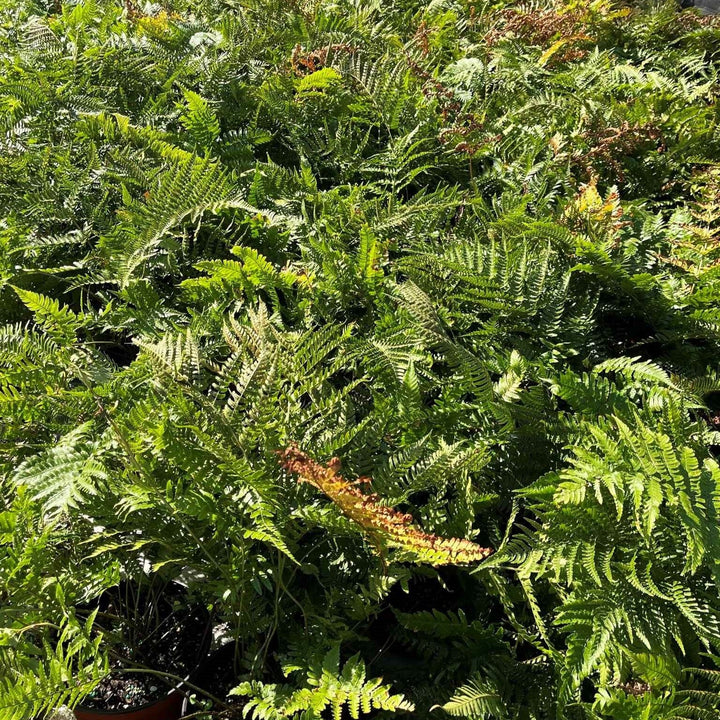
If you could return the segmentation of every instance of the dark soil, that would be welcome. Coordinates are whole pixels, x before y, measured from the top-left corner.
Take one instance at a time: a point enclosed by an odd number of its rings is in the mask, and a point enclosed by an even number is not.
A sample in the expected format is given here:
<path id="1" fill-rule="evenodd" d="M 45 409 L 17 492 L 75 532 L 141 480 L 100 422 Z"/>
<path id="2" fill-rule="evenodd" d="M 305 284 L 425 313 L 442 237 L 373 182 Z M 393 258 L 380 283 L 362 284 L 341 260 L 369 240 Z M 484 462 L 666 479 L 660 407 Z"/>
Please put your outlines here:
<path id="1" fill-rule="evenodd" d="M 111 674 L 103 680 L 90 696 L 85 699 L 83 705 L 89 708 L 101 710 L 126 710 L 144 705 L 160 698 L 169 688 L 161 679 L 142 675 L 133 675 Z"/>
<path id="2" fill-rule="evenodd" d="M 183 587 L 172 583 L 161 588 L 153 587 L 142 588 L 121 586 L 105 594 L 100 600 L 96 626 L 102 630 L 111 651 L 111 672 L 83 702 L 86 708 L 106 710 L 127 710 L 161 699 L 178 683 L 174 679 L 143 672 L 146 669 L 168 673 L 181 678 L 187 677 L 205 657 L 210 637 L 210 625 L 207 613 L 203 608 L 190 604 Z"/>

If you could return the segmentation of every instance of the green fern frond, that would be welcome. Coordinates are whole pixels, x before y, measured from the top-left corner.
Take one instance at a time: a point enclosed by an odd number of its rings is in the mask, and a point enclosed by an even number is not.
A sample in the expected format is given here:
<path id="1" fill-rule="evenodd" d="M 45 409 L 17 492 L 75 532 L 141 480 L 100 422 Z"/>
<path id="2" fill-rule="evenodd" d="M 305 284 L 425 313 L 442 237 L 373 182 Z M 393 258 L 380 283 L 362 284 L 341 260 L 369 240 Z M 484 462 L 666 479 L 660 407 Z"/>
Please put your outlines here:
<path id="1" fill-rule="evenodd" d="M 471 718 L 486 718 L 490 717 L 499 718 L 507 717 L 505 708 L 496 687 L 488 679 L 476 678 L 471 680 L 465 685 L 458 689 L 450 700 L 440 707 L 451 716 Z"/>
<path id="2" fill-rule="evenodd" d="M 109 479 L 108 473 L 98 455 L 98 443 L 90 439 L 92 422 L 82 424 L 60 439 L 52 448 L 25 461 L 15 471 L 11 479 L 15 485 L 26 487 L 33 498 L 41 503 L 45 514 L 51 516 L 65 512 L 70 508 L 77 507 L 88 497 L 97 493 Z"/>
<path id="3" fill-rule="evenodd" d="M 281 718 L 318 717 L 327 708 L 335 720 L 340 720 L 345 709 L 353 720 L 377 711 L 395 712 L 412 712 L 415 706 L 400 695 L 391 694 L 389 686 L 382 684 L 382 678 L 366 679 L 365 665 L 358 655 L 352 657 L 340 668 L 339 647 L 335 646 L 325 656 L 320 663 L 315 663 L 306 668 L 305 687 L 292 691 L 291 686 L 246 682 L 231 690 L 232 695 L 249 696 L 245 712 L 256 720 L 277 720 Z"/>

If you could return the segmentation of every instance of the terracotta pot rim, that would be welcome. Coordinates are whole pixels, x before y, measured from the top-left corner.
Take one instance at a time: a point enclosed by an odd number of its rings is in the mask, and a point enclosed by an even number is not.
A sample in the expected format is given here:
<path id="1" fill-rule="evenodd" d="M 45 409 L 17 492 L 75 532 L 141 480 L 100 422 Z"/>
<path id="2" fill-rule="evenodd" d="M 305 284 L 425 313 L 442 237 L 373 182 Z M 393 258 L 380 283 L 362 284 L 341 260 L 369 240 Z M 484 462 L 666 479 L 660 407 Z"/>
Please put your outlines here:
<path id="1" fill-rule="evenodd" d="M 141 705 L 133 706 L 126 709 L 116 710 L 92 708 L 80 704 L 74 710 L 87 714 L 96 715 L 100 717 L 108 715 L 115 716 L 131 715 L 151 708 L 167 701 L 175 694 L 185 696 L 181 689 L 183 682 L 181 682 L 168 691 L 165 695 L 155 700 L 147 702 Z"/>

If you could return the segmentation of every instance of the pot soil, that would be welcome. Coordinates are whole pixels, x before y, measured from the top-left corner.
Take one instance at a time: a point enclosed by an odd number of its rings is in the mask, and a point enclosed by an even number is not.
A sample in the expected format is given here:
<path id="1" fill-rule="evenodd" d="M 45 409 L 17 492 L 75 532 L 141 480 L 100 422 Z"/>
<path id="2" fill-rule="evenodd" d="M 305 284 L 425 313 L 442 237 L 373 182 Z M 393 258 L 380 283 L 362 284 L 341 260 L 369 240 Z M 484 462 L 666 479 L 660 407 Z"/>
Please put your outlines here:
<path id="1" fill-rule="evenodd" d="M 125 583 L 104 593 L 99 600 L 96 624 L 104 634 L 111 647 L 111 671 L 75 711 L 76 720 L 101 720 L 106 717 L 115 720 L 176 720 L 181 716 L 184 699 L 183 682 L 198 665 L 207 652 L 211 637 L 211 630 L 207 611 L 203 607 L 190 604 L 186 589 L 176 583 L 164 583 L 159 588 L 156 582 L 150 581 L 140 585 Z"/>

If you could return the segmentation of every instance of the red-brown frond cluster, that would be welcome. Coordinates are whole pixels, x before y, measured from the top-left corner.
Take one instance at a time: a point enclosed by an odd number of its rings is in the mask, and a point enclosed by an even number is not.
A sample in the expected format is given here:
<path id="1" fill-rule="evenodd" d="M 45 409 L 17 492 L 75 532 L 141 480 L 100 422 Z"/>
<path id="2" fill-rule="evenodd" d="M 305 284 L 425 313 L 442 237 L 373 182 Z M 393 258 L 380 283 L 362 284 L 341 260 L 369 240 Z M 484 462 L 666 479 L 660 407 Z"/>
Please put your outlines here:
<path id="1" fill-rule="evenodd" d="M 626 120 L 615 127 L 606 127 L 592 128 L 583 133 L 582 138 L 591 146 L 573 155 L 571 159 L 574 164 L 583 169 L 590 177 L 594 172 L 594 166 L 598 165 L 609 169 L 618 181 L 624 181 L 624 173 L 623 166 L 621 161 L 641 151 L 646 153 L 652 148 L 659 152 L 663 152 L 665 148 L 664 142 L 660 128 L 651 122 L 630 124 Z"/>
<path id="2" fill-rule="evenodd" d="M 413 524 L 412 516 L 381 504 L 379 496 L 375 493 L 365 494 L 360 490 L 359 485 L 370 481 L 362 478 L 355 482 L 349 482 L 339 474 L 339 460 L 334 457 L 326 467 L 316 462 L 296 447 L 292 446 L 280 452 L 282 467 L 298 476 L 298 481 L 311 484 L 330 498 L 346 516 L 366 531 L 375 542 L 379 541 L 414 554 L 421 560 L 434 565 L 471 563 L 484 559 L 492 553 L 492 549 L 481 547 L 470 541 L 460 538 L 448 538 L 426 533 Z"/>
<path id="3" fill-rule="evenodd" d="M 553 9 L 539 10 L 525 10 L 514 8 L 507 8 L 499 13 L 499 17 L 502 21 L 501 27 L 493 30 L 484 39 L 491 45 L 507 35 L 512 34 L 533 45 L 545 46 L 552 40 L 560 38 L 568 38 L 576 36 L 583 29 L 585 17 L 581 10 L 561 12 Z"/>
<path id="4" fill-rule="evenodd" d="M 342 53 L 351 55 L 355 53 L 357 48 L 345 43 L 340 44 L 332 44 L 312 50 L 304 50 L 302 46 L 298 43 L 294 48 L 290 60 L 292 69 L 297 76 L 302 77 L 317 71 L 325 67 L 329 55 L 337 56 Z"/>

